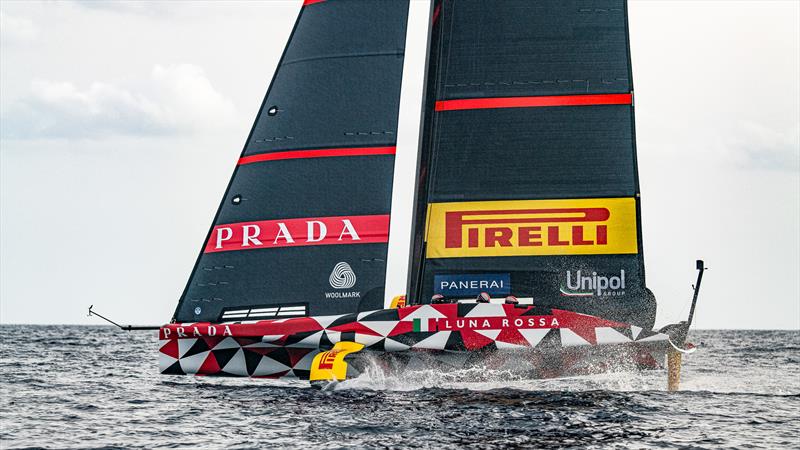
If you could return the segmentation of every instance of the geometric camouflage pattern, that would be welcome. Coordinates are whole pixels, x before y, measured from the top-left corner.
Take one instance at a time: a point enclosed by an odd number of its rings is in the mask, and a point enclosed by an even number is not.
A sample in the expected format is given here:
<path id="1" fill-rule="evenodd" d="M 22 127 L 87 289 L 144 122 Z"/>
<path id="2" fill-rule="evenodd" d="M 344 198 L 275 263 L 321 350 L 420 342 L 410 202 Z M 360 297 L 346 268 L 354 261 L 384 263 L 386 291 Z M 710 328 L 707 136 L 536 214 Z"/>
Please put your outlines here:
<path id="1" fill-rule="evenodd" d="M 308 379 L 313 357 L 342 340 L 365 344 L 364 354 L 377 356 L 396 355 L 391 361 L 407 364 L 414 355 L 462 364 L 471 356 L 508 353 L 546 367 L 538 367 L 536 373 L 548 377 L 577 374 L 594 370 L 605 361 L 624 357 L 640 368 L 658 368 L 663 364 L 664 356 L 670 347 L 668 335 L 579 313 L 527 305 L 514 305 L 478 303 L 454 303 L 437 305 L 419 305 L 341 315 L 213 324 L 207 323 L 168 324 L 160 329 L 159 368 L 163 374 L 187 374 L 276 378 L 286 377 Z"/>

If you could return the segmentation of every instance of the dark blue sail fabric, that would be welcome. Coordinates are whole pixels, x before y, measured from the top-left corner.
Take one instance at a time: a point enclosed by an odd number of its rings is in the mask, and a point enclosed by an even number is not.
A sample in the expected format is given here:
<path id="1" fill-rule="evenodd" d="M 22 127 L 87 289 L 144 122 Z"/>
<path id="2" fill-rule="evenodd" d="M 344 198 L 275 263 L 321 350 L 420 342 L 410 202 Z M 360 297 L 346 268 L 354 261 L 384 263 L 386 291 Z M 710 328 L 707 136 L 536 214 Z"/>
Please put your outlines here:
<path id="1" fill-rule="evenodd" d="M 654 324 L 656 300 L 645 287 L 626 7 L 624 0 L 508 0 L 501 2 L 474 0 L 438 0 L 434 8 L 418 198 L 415 224 L 414 261 L 409 290 L 415 302 L 426 302 L 433 293 L 443 293 L 448 280 L 459 280 L 470 274 L 478 278 L 472 291 L 458 290 L 460 296 L 476 295 L 495 279 L 511 280 L 505 288 L 518 297 L 532 297 L 534 304 L 571 310 L 648 327 Z"/>
<path id="2" fill-rule="evenodd" d="M 248 320 L 345 313 L 382 307 L 393 169 L 408 8 L 407 0 L 331 0 L 305 3 L 301 11 L 196 264 L 172 320 L 182 322 Z"/>

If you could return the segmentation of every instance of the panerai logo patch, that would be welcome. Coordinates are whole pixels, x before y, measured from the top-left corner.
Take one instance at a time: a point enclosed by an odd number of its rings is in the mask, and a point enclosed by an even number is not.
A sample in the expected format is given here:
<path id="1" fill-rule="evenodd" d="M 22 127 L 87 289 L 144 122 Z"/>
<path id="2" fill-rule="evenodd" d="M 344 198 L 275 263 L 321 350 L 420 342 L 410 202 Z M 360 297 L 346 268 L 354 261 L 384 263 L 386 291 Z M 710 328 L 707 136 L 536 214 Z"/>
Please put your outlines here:
<path id="1" fill-rule="evenodd" d="M 491 295 L 509 295 L 511 286 L 510 275 L 507 273 L 503 274 L 474 274 L 452 275 L 434 275 L 434 293 L 449 296 L 473 296 L 485 291 Z"/>
<path id="2" fill-rule="evenodd" d="M 584 272 L 578 269 L 576 272 L 566 271 L 565 279 L 561 286 L 560 291 L 563 296 L 584 297 L 598 297 L 621 296 L 625 295 L 626 283 L 624 270 L 620 270 L 619 275 L 609 276 L 603 275 L 596 272 Z"/>

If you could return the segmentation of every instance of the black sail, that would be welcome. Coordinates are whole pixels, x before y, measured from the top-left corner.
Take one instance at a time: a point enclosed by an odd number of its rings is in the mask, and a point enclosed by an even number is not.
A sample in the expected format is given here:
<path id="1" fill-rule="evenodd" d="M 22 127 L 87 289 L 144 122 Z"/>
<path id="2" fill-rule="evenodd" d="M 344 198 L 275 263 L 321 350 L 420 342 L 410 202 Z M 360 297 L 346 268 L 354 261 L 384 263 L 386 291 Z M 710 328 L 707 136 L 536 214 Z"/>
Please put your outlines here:
<path id="1" fill-rule="evenodd" d="M 301 11 L 206 240 L 172 320 L 179 322 L 254 320 L 309 315 L 337 314 L 382 307 L 385 276 L 392 180 L 408 7 L 408 1 L 386 0 L 307 0 Z"/>
<path id="2" fill-rule="evenodd" d="M 474 0 L 443 0 L 434 5 L 415 231 L 414 256 L 409 293 L 421 303 L 437 292 L 449 297 L 473 297 L 483 290 L 494 296 L 532 297 L 535 305 L 556 307 L 650 327 L 655 318 L 655 299 L 645 287 L 632 97 L 632 82 L 625 1 L 621 0 L 505 0 L 501 2 Z"/>

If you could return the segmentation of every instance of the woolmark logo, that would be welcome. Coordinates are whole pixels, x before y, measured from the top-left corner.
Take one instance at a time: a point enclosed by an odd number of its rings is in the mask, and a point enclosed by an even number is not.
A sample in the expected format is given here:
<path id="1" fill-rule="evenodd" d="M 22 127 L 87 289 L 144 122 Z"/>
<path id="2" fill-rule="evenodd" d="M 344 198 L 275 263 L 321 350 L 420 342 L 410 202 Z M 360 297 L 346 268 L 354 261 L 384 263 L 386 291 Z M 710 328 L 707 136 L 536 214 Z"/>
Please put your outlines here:
<path id="1" fill-rule="evenodd" d="M 347 289 L 353 287 L 356 282 L 356 276 L 349 264 L 345 262 L 339 262 L 334 267 L 329 277 L 330 286 L 336 289 Z"/>
<path id="2" fill-rule="evenodd" d="M 620 270 L 619 276 L 611 276 L 599 275 L 595 272 L 588 273 L 577 270 L 573 276 L 572 271 L 567 271 L 565 282 L 561 286 L 560 291 L 563 296 L 578 297 L 592 297 L 596 296 L 600 297 L 619 296 L 625 295 L 625 270 Z"/>

